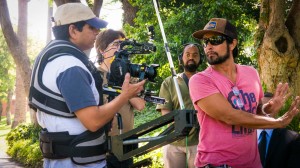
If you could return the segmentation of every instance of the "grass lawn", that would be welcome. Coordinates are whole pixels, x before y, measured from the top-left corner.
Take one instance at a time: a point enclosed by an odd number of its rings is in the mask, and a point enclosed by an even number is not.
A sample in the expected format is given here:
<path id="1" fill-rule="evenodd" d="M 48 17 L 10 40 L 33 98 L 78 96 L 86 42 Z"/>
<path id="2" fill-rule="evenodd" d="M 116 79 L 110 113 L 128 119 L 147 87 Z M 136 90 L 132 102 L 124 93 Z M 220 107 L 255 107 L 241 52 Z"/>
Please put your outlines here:
<path id="1" fill-rule="evenodd" d="M 6 117 L 1 116 L 3 117 L 1 117 L 0 128 L 0 151 L 5 152 L 6 152 L 7 148 L 7 146 L 5 138 L 8 133 L 11 129 L 11 125 L 8 125 L 7 127 L 6 121 Z"/>

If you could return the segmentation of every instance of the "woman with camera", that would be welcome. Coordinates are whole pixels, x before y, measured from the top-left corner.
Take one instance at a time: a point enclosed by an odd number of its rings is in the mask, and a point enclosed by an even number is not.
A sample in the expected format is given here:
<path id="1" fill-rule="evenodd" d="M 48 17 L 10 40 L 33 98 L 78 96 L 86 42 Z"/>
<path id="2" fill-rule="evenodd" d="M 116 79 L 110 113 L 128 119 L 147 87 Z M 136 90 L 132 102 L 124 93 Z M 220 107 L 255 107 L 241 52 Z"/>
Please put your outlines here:
<path id="1" fill-rule="evenodd" d="M 99 65 L 99 69 L 102 73 L 103 81 L 103 85 L 107 85 L 109 77 L 111 64 L 115 58 L 115 54 L 120 47 L 120 43 L 125 40 L 125 34 L 121 31 L 116 31 L 111 29 L 107 29 L 100 32 L 96 40 L 95 47 L 97 51 L 98 61 Z M 135 97 L 130 99 L 127 104 L 125 104 L 114 118 L 111 125 L 111 130 L 109 133 L 110 136 L 115 136 L 133 129 L 134 125 L 134 109 L 140 111 L 144 109 L 145 103 L 144 99 L 139 97 Z M 107 164 L 108 168 L 125 168 L 130 167 L 133 163 L 133 159 L 131 158 L 127 160 L 120 161 L 111 153 L 107 158 Z M 118 123 L 118 118 L 116 118 L 121 116 L 123 129 L 119 131 L 120 126 Z M 109 95 L 104 95 L 104 103 L 108 102 Z M 131 82 L 135 82 L 138 81 L 132 78 Z"/>

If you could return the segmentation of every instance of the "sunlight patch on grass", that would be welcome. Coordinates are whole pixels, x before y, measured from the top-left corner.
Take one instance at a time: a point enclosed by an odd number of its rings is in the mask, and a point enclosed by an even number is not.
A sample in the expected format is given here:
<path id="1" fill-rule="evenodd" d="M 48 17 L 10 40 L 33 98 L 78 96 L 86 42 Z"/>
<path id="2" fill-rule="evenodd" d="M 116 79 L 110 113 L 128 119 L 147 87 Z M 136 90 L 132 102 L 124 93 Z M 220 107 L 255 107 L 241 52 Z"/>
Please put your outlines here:
<path id="1" fill-rule="evenodd" d="M 11 125 L 7 125 L 6 122 L 6 117 L 2 117 L 1 119 L 0 126 L 0 137 L 6 136 L 9 131 L 10 131 L 11 127 Z"/>
<path id="2" fill-rule="evenodd" d="M 7 125 L 6 122 L 6 117 L 1 117 L 0 128 L 0 149 L 1 151 L 5 151 L 7 150 L 7 146 L 5 138 L 7 134 L 8 134 L 11 129 L 11 125 Z"/>

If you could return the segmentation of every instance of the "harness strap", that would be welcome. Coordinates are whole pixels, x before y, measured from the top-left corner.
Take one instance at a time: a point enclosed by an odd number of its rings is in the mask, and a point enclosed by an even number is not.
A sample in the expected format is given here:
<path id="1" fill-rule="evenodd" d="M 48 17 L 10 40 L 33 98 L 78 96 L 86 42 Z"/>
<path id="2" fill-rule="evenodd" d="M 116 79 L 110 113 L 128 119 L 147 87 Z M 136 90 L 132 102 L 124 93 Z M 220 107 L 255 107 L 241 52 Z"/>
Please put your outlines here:
<path id="1" fill-rule="evenodd" d="M 68 107 L 67 107 L 66 103 L 59 100 L 53 98 L 46 95 L 41 92 L 40 92 L 34 87 L 30 87 L 30 91 L 32 95 L 32 97 L 38 100 L 44 105 L 60 111 L 69 111 Z M 44 111 L 47 109 L 43 110 Z M 54 113 L 53 115 L 55 115 Z"/>
<path id="2" fill-rule="evenodd" d="M 183 78 L 188 88 L 189 88 L 189 80 L 185 73 L 183 71 L 182 75 L 182 79 Z"/>
<path id="3" fill-rule="evenodd" d="M 102 145 L 90 146 L 86 146 L 74 147 L 63 145 L 53 145 L 53 150 L 56 151 L 56 154 L 64 156 L 73 157 L 87 157 L 101 155 L 106 153 L 106 150 L 103 150 L 106 148 L 104 144 L 100 144 Z"/>
<path id="4" fill-rule="evenodd" d="M 94 132 L 86 131 L 78 135 L 71 135 L 67 132 L 55 132 L 51 133 L 46 130 L 48 129 L 43 129 L 40 133 L 40 146 L 42 153 L 45 158 L 54 159 L 60 159 L 70 157 L 83 157 L 83 158 L 95 156 L 99 156 L 105 154 L 107 150 L 107 146 L 106 142 L 99 144 L 94 143 L 100 138 L 101 140 L 101 135 L 103 135 L 103 129 L 99 129 L 98 131 Z M 95 141 L 89 144 L 91 141 Z"/>

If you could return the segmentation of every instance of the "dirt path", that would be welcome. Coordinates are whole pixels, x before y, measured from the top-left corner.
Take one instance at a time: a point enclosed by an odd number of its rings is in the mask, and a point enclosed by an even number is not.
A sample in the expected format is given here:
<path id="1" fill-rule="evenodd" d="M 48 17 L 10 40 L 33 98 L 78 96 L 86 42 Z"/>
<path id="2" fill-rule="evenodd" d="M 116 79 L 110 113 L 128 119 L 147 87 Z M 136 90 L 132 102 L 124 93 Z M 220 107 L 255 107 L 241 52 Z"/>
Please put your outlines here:
<path id="1" fill-rule="evenodd" d="M 11 159 L 11 157 L 6 154 L 7 149 L 7 145 L 5 140 L 5 136 L 1 136 L 0 139 L 0 167 L 3 168 L 23 168 L 25 167 L 15 162 Z"/>
<path id="2" fill-rule="evenodd" d="M 7 144 L 6 143 L 4 135 L 3 138 L 1 135 L 0 140 L 0 158 L 4 158 L 9 156 L 6 154 L 7 148 Z"/>

